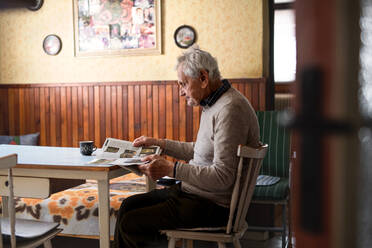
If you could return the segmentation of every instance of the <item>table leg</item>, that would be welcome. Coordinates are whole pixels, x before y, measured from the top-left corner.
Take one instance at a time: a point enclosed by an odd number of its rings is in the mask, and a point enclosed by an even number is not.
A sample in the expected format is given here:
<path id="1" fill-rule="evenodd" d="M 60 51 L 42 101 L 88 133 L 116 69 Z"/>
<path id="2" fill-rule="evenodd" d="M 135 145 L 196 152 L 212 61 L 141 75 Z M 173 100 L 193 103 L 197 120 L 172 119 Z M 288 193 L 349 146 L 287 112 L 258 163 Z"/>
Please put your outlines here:
<path id="1" fill-rule="evenodd" d="M 99 219 L 100 241 L 100 248 L 109 248 L 110 246 L 110 222 L 109 224 L 110 218 L 109 214 L 110 212 L 109 191 L 109 183 L 108 179 L 104 179 L 106 180 L 98 180 L 98 187 L 99 209 Z"/>
<path id="2" fill-rule="evenodd" d="M 8 203 L 9 199 L 7 196 L 2 196 L 2 217 L 9 217 Z"/>

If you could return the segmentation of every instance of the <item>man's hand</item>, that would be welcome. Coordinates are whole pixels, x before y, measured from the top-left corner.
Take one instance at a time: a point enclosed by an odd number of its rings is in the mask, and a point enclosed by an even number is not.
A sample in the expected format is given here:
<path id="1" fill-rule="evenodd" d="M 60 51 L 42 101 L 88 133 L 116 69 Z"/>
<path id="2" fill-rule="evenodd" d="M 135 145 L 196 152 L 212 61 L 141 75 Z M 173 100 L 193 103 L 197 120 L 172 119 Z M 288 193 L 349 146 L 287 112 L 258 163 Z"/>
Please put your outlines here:
<path id="1" fill-rule="evenodd" d="M 150 155 L 145 157 L 141 160 L 146 161 L 150 161 L 149 163 L 141 165 L 138 166 L 139 170 L 146 175 L 154 180 L 156 180 L 162 177 L 166 176 L 173 177 L 173 173 L 174 165 L 171 161 L 169 161 L 158 155 Z"/>
<path id="2" fill-rule="evenodd" d="M 150 146 L 154 145 L 159 146 L 163 149 L 164 149 L 165 144 L 164 140 L 154 138 L 152 137 L 142 136 L 137 138 L 133 141 L 133 145 L 134 147 L 145 146 Z"/>

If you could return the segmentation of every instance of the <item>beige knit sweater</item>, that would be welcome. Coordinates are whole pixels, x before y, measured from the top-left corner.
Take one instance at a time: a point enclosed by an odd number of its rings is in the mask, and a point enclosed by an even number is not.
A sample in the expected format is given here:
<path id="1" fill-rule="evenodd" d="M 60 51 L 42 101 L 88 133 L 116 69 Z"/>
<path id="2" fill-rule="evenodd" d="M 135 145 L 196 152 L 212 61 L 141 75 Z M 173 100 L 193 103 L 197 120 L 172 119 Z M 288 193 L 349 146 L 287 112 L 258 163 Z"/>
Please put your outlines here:
<path id="1" fill-rule="evenodd" d="M 236 169 L 238 164 L 237 149 L 239 144 L 248 145 L 254 147 L 259 147 L 259 126 L 255 112 L 248 100 L 235 89 L 231 88 L 221 96 L 213 106 L 209 107 L 203 107 L 198 134 L 196 142 L 183 142 L 166 140 L 164 153 L 181 160 L 188 161 L 188 163 L 178 163 L 176 170 L 176 180 L 182 180 L 182 190 L 211 200 L 221 206 L 229 207 L 231 195 L 235 178 Z"/>

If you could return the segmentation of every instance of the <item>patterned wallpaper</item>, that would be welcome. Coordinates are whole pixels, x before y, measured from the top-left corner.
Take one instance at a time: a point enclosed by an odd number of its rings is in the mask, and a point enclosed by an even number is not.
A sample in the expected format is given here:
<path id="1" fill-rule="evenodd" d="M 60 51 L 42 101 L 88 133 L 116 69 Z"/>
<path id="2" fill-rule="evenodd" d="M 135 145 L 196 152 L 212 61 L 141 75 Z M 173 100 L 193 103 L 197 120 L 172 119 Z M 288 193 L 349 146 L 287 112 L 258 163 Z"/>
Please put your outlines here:
<path id="1" fill-rule="evenodd" d="M 196 30 L 198 38 L 197 42 L 201 48 L 210 51 L 218 60 L 222 75 L 226 78 L 262 77 L 262 0 L 162 0 L 162 55 L 81 57 L 74 57 L 74 50 L 73 0 L 48 0 L 40 10 L 35 12 L 23 9 L 0 11 L 0 84 L 89 82 L 110 81 L 172 80 L 176 79 L 176 73 L 174 69 L 175 57 L 183 51 L 174 44 L 173 34 L 177 27 L 185 24 L 193 26 Z M 44 53 L 42 46 L 43 38 L 49 34 L 56 34 L 61 37 L 63 44 L 61 52 L 56 56 L 50 56 Z"/>

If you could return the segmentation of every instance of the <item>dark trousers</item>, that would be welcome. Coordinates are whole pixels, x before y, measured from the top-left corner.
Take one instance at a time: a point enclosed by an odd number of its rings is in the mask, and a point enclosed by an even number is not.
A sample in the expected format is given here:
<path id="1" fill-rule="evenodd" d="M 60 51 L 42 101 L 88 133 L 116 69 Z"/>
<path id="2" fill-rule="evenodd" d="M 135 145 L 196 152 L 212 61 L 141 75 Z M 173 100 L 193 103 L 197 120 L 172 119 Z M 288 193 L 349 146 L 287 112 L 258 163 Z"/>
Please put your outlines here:
<path id="1" fill-rule="evenodd" d="M 162 189 L 157 189 L 150 192 L 129 197 L 122 202 L 117 218 L 113 247 L 122 248 L 137 248 L 145 246 L 147 244 L 152 244 L 166 242 L 166 236 L 159 233 L 159 230 L 181 228 L 204 227 L 209 227 L 226 225 L 230 209 L 219 206 L 211 201 L 192 194 L 182 192 L 179 185 L 175 185 L 168 188 Z"/>

